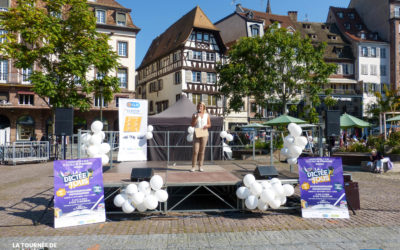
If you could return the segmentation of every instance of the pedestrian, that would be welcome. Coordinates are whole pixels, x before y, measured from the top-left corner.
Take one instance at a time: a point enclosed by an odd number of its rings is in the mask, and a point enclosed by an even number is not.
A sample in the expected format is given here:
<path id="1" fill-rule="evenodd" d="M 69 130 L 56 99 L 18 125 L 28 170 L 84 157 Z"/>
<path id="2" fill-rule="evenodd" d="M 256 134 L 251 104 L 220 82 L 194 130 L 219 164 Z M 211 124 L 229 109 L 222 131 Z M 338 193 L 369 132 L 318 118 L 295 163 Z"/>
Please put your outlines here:
<path id="1" fill-rule="evenodd" d="M 191 124 L 191 126 L 195 128 L 195 131 L 193 141 L 192 169 L 189 171 L 193 172 L 195 171 L 196 163 L 198 163 L 199 171 L 202 172 L 204 171 L 203 166 L 204 159 L 205 149 L 208 139 L 208 130 L 211 126 L 210 116 L 206 110 L 206 106 L 204 102 L 200 102 L 197 106 L 197 112 L 193 114 Z"/>
<path id="2" fill-rule="evenodd" d="M 371 152 L 370 158 L 370 162 L 368 162 L 368 166 L 370 167 L 371 171 L 372 172 L 376 173 L 380 173 L 382 171 L 383 167 L 383 163 L 387 162 L 389 160 L 388 158 L 384 158 L 382 154 L 378 151 L 375 149 L 374 148 Z"/>

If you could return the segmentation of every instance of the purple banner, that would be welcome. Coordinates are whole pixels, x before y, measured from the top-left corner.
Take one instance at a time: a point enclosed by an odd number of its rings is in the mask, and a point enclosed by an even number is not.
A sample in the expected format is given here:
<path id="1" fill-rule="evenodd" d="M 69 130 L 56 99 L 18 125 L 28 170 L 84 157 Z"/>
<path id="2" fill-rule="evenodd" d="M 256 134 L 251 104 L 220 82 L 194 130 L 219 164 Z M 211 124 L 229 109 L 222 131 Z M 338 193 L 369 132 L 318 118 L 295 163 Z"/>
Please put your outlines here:
<path id="1" fill-rule="evenodd" d="M 298 161 L 301 198 L 302 216 L 305 218 L 349 218 L 344 186 L 343 175 L 342 159 L 338 157 L 329 158 L 326 157 L 322 158 L 299 158 Z"/>
<path id="2" fill-rule="evenodd" d="M 104 198 L 103 175 L 101 158 L 95 158 L 91 159 L 65 160 L 54 162 L 54 214 L 55 218 L 54 222 L 55 228 L 96 223 L 101 222 L 105 222 L 105 209 Z"/>

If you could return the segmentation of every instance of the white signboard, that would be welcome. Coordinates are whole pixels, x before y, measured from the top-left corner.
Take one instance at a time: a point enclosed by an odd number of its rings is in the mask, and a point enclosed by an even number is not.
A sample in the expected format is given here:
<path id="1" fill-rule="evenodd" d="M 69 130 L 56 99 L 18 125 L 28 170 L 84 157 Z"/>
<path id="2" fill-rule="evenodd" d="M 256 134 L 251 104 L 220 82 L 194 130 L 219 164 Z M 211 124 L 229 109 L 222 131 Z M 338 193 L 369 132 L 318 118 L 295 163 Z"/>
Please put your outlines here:
<path id="1" fill-rule="evenodd" d="M 146 136 L 147 128 L 148 106 L 148 100 L 126 99 L 122 99 L 122 97 L 119 101 L 119 132 L 120 130 L 118 161 L 147 161 L 147 143 Z"/>

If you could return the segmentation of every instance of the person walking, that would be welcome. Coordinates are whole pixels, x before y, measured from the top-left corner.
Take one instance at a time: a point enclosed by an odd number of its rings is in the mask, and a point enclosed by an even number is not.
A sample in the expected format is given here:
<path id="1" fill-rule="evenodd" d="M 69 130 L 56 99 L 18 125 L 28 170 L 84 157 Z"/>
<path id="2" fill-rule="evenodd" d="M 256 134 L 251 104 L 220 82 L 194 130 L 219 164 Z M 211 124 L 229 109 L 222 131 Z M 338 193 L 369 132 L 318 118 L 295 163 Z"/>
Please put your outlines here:
<path id="1" fill-rule="evenodd" d="M 197 106 L 197 112 L 193 114 L 191 124 L 191 126 L 195 128 L 195 131 L 193 141 L 192 167 L 191 172 L 195 172 L 196 163 L 198 162 L 199 171 L 202 172 L 204 171 L 202 167 L 204 160 L 205 149 L 208 139 L 208 130 L 211 126 L 210 116 L 206 110 L 206 106 L 204 102 L 200 102 Z"/>

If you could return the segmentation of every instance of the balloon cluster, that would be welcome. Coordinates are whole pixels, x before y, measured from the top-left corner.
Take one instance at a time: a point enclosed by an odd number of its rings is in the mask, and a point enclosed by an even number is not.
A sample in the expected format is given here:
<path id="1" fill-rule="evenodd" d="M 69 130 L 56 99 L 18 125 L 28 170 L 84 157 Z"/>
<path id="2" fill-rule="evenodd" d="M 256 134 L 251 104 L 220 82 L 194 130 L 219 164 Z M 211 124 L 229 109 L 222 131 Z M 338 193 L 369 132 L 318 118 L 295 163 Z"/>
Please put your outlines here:
<path id="1" fill-rule="evenodd" d="M 81 135 L 81 152 L 82 152 L 91 158 L 102 158 L 102 165 L 106 165 L 110 160 L 107 154 L 108 154 L 111 149 L 110 144 L 102 142 L 105 138 L 105 133 L 101 130 L 103 130 L 103 123 L 99 121 L 94 121 L 91 125 L 91 129 L 92 133 L 85 133 Z"/>
<path id="2" fill-rule="evenodd" d="M 148 125 L 146 134 L 146 138 L 147 140 L 151 140 L 153 137 L 153 131 L 154 129 L 152 125 Z"/>
<path id="3" fill-rule="evenodd" d="M 239 199 L 244 199 L 246 208 L 252 210 L 257 208 L 262 211 L 266 210 L 270 207 L 273 209 L 278 209 L 280 206 L 285 204 L 287 199 L 286 197 L 290 196 L 294 194 L 294 187 L 289 184 L 282 185 L 280 180 L 278 178 L 274 178 L 270 180 L 256 180 L 253 174 L 247 174 L 243 180 L 244 186 L 237 189 L 236 194 Z"/>
<path id="4" fill-rule="evenodd" d="M 302 132 L 302 128 L 298 125 L 294 123 L 289 123 L 288 128 L 290 134 L 284 138 L 284 148 L 281 149 L 281 155 L 285 156 L 287 157 L 287 161 L 290 165 L 294 165 L 297 164 L 297 160 L 300 155 L 307 144 L 308 142 L 306 137 L 302 136 L 301 137 Z"/>
<path id="5" fill-rule="evenodd" d="M 226 139 L 227 142 L 233 141 L 233 135 L 226 132 L 227 131 L 222 131 L 220 132 L 220 136 L 222 139 Z"/>
<path id="6" fill-rule="evenodd" d="M 192 142 L 193 141 L 194 131 L 195 131 L 194 127 L 190 126 L 189 126 L 187 130 L 188 134 L 186 138 L 188 142 Z"/>
<path id="7" fill-rule="evenodd" d="M 165 202 L 168 198 L 168 194 L 166 190 L 161 189 L 164 183 L 162 177 L 158 175 L 154 175 L 150 180 L 150 182 L 144 181 L 140 182 L 138 185 L 134 184 L 130 184 L 119 194 L 114 197 L 114 205 L 117 207 L 121 207 L 124 213 L 133 213 L 136 208 L 139 212 L 143 212 L 147 210 L 153 210 L 157 208 L 159 202 Z"/>

